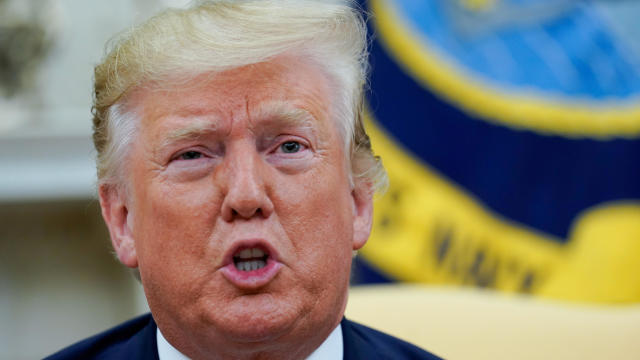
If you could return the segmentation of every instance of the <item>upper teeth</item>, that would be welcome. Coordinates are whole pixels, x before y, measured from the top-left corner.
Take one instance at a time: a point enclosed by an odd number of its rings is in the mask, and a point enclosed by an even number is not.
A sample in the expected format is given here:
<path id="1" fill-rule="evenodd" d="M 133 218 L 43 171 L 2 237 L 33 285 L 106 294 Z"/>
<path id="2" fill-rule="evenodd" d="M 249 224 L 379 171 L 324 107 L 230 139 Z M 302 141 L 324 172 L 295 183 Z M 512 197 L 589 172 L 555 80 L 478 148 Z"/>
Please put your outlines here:
<path id="1" fill-rule="evenodd" d="M 265 252 L 258 248 L 249 248 L 241 251 L 240 252 L 237 257 L 241 259 L 260 258 L 265 256 Z"/>

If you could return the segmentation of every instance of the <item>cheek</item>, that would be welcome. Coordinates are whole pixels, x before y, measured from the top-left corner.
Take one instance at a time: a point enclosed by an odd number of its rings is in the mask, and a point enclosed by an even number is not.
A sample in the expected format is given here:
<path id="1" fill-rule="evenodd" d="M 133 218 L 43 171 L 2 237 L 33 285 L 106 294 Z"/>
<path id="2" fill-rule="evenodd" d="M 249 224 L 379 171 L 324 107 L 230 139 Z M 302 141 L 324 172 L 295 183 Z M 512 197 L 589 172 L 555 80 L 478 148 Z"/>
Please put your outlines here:
<path id="1" fill-rule="evenodd" d="M 290 189 L 283 195 L 289 201 L 282 201 L 284 205 L 278 213 L 284 228 L 298 256 L 300 266 L 304 266 L 306 274 L 324 278 L 348 271 L 351 257 L 351 245 L 353 234 L 353 219 L 347 184 L 339 183 L 339 178 L 328 178 L 316 177 L 308 181 L 302 182 L 303 185 L 295 189 Z"/>
<path id="2" fill-rule="evenodd" d="M 137 204 L 141 205 L 136 214 L 141 215 L 135 220 L 134 234 L 136 241 L 136 248 L 140 247 L 139 256 L 140 265 L 143 270 L 146 265 L 162 268 L 158 272 L 172 267 L 166 265 L 176 262 L 185 264 L 196 263 L 197 259 L 203 257 L 212 231 L 210 224 L 215 224 L 217 197 L 210 187 L 155 184 L 151 184 L 146 187 L 144 195 L 139 198 Z"/>

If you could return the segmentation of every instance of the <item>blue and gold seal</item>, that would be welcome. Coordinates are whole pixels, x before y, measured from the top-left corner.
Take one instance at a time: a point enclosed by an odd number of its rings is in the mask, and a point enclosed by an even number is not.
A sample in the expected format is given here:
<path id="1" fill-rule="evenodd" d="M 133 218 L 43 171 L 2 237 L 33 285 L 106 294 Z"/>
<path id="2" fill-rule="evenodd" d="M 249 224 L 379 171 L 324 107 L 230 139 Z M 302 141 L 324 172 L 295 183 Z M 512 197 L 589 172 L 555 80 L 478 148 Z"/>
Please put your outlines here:
<path id="1" fill-rule="evenodd" d="M 620 303 L 640 301 L 640 57 L 611 28 L 609 20 L 592 3 L 556 0 L 370 0 L 367 5 L 373 16 L 369 24 L 374 38 L 371 49 L 372 70 L 369 99 L 368 126 L 376 153 L 381 155 L 390 177 L 389 191 L 377 200 L 373 235 L 357 263 L 356 276 L 361 281 L 379 279 L 474 286 L 587 302 Z"/>

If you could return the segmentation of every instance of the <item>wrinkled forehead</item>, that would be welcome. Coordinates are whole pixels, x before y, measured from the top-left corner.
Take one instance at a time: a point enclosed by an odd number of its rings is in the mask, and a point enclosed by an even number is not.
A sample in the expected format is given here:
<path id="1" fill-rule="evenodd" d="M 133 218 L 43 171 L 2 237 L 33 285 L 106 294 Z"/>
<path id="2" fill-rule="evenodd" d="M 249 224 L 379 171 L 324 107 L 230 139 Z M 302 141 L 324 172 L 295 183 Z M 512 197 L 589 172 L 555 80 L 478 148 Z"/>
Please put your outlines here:
<path id="1" fill-rule="evenodd" d="M 337 118 L 332 110 L 333 104 L 330 80 L 320 67 L 310 62 L 291 56 L 281 56 L 271 61 L 248 65 L 220 72 L 213 72 L 195 75 L 176 76 L 160 81 L 154 81 L 138 88 L 129 97 L 128 102 L 143 121 L 143 127 L 152 125 L 159 119 L 170 117 L 197 119 L 201 115 L 213 116 L 222 122 L 231 120 L 245 114 L 252 118 L 260 118 L 278 116 L 285 118 L 307 118 L 321 122 L 326 122 L 337 129 Z"/>

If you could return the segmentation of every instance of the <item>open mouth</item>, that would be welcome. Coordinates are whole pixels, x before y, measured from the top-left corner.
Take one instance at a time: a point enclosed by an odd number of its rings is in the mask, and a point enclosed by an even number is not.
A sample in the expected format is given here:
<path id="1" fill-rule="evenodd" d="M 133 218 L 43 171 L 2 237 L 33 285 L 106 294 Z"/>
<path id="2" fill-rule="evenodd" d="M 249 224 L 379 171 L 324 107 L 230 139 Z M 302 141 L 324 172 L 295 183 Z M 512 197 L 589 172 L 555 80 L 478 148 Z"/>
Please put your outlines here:
<path id="1" fill-rule="evenodd" d="M 239 289 L 255 291 L 268 284 L 275 279 L 283 265 L 279 260 L 279 255 L 276 249 L 272 248 L 270 244 L 263 240 L 257 239 L 253 239 L 239 241 L 234 245 L 224 257 L 223 264 L 220 269 L 223 276 L 232 284 Z"/>
<path id="2" fill-rule="evenodd" d="M 242 250 L 237 252 L 233 257 L 233 262 L 236 269 L 240 271 L 247 272 L 258 270 L 264 268 L 267 264 L 269 254 L 261 248 L 254 247 L 252 248 L 246 248 Z"/>

